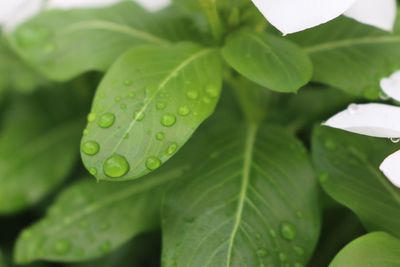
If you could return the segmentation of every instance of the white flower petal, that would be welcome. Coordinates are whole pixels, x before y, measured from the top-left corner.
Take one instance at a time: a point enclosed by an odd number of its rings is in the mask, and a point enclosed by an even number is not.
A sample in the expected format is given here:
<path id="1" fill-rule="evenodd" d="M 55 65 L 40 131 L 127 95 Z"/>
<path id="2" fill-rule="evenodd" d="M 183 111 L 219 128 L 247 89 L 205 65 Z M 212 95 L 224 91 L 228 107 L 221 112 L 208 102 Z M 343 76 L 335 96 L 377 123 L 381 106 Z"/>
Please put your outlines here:
<path id="1" fill-rule="evenodd" d="M 283 33 L 286 34 L 297 32 L 316 26 L 329 21 L 341 15 L 353 5 L 356 0 L 252 0 L 252 1 L 269 22 Z"/>
<path id="2" fill-rule="evenodd" d="M 400 138 L 400 107 L 391 106 L 391 105 L 371 103 L 372 104 L 362 104 L 358 105 L 354 104 L 350 105 L 347 110 L 345 110 L 337 114 L 323 124 L 327 126 L 344 130 L 355 133 L 371 136 L 387 138 Z"/>
<path id="3" fill-rule="evenodd" d="M 12 31 L 16 26 L 30 18 L 36 14 L 41 10 L 42 6 L 42 0 L 4 0 L 0 2 L 0 25 L 7 31 Z"/>
<path id="4" fill-rule="evenodd" d="M 114 4 L 120 1 L 121 0 L 49 0 L 47 3 L 47 8 L 62 9 L 83 8 L 89 8 L 102 7 Z"/>
<path id="5" fill-rule="evenodd" d="M 400 70 L 394 73 L 389 77 L 388 78 L 384 78 L 380 81 L 380 85 L 382 90 L 384 94 L 393 99 L 400 101 Z"/>
<path id="6" fill-rule="evenodd" d="M 156 11 L 161 9 L 164 8 L 169 5 L 171 1 L 169 0 L 137 0 L 135 1 L 139 3 L 147 9 L 151 11 Z"/>
<path id="7" fill-rule="evenodd" d="M 397 151 L 389 156 L 384 160 L 380 166 L 380 169 L 391 182 L 393 184 L 397 187 L 400 188 L 400 163 L 399 165 L 400 159 L 400 151 Z"/>
<path id="8" fill-rule="evenodd" d="M 391 31 L 393 29 L 396 18 L 396 10 L 397 12 L 396 4 L 396 0 L 357 0 L 355 4 L 351 8 L 345 12 L 345 15 L 354 19 L 360 22 L 374 26 L 382 29 L 387 31 Z"/>

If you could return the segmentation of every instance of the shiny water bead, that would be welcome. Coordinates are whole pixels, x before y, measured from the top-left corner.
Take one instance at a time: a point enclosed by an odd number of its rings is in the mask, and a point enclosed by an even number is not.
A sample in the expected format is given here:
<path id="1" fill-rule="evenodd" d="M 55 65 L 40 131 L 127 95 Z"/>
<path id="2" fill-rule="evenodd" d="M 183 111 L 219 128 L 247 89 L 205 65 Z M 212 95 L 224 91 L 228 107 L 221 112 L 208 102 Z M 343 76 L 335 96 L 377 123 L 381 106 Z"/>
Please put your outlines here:
<path id="1" fill-rule="evenodd" d="M 186 95 L 189 99 L 194 100 L 198 98 L 199 96 L 199 94 L 197 90 L 190 90 L 186 92 Z"/>
<path id="2" fill-rule="evenodd" d="M 288 222 L 283 222 L 280 227 L 280 231 L 282 238 L 283 238 L 290 241 L 290 240 L 294 240 L 296 238 L 297 232 L 296 227 L 292 224 Z"/>
<path id="3" fill-rule="evenodd" d="M 176 151 L 178 147 L 179 146 L 175 143 L 174 143 L 172 144 L 171 144 L 168 148 L 166 152 L 167 155 L 169 156 L 173 155 Z"/>
<path id="4" fill-rule="evenodd" d="M 159 158 L 155 157 L 149 157 L 146 162 L 146 167 L 150 170 L 152 171 L 160 167 L 161 166 L 161 162 Z"/>
<path id="5" fill-rule="evenodd" d="M 145 115 L 143 111 L 136 111 L 134 114 L 134 120 L 138 121 L 142 121 L 144 119 Z"/>
<path id="6" fill-rule="evenodd" d="M 94 113 L 89 113 L 87 117 L 87 121 L 89 122 L 93 122 L 96 118 L 96 114 Z"/>
<path id="7" fill-rule="evenodd" d="M 186 116 L 190 114 L 190 108 L 186 105 L 179 107 L 178 112 L 178 114 L 182 116 Z"/>
<path id="8" fill-rule="evenodd" d="M 176 118 L 175 115 L 171 114 L 165 114 L 167 115 L 163 115 L 161 119 L 161 124 L 164 126 L 169 127 L 173 126 L 176 122 Z"/>
<path id="9" fill-rule="evenodd" d="M 213 98 L 216 98 L 219 94 L 219 89 L 214 85 L 208 85 L 205 90 L 208 95 Z"/>
<path id="10" fill-rule="evenodd" d="M 97 154 L 98 153 L 100 149 L 100 145 L 96 142 L 94 141 L 87 141 L 82 144 L 81 149 L 84 154 L 92 156 Z"/>
<path id="11" fill-rule="evenodd" d="M 67 240 L 59 240 L 61 241 L 57 241 L 54 246 L 54 252 L 61 255 L 65 254 L 69 252 L 71 248 L 71 243 Z"/>
<path id="12" fill-rule="evenodd" d="M 98 122 L 98 125 L 102 128 L 108 128 L 112 126 L 114 124 L 115 120 L 115 115 L 112 113 L 104 113 L 100 118 Z"/>
<path id="13" fill-rule="evenodd" d="M 104 171 L 105 175 L 111 178 L 118 178 L 123 176 L 128 172 L 130 167 L 129 164 L 124 156 L 118 155 L 117 154 L 108 158 L 105 162 L 103 166 Z"/>
<path id="14" fill-rule="evenodd" d="M 158 132 L 156 135 L 156 139 L 159 141 L 163 141 L 165 137 L 165 134 L 162 132 Z"/>

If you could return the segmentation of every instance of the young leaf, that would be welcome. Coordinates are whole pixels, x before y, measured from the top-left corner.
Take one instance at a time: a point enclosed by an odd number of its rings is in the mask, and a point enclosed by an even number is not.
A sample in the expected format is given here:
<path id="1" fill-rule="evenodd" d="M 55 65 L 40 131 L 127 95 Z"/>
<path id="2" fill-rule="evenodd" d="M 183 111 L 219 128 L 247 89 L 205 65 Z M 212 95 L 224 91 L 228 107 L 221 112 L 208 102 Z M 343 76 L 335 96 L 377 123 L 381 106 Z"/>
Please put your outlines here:
<path id="1" fill-rule="evenodd" d="M 312 143 L 313 147 L 313 158 L 316 166 L 320 173 L 320 181 L 324 189 L 332 198 L 351 209 L 358 215 L 365 226 L 371 231 L 380 230 L 386 231 L 400 238 L 400 191 L 393 186 L 379 170 L 378 167 L 385 157 L 399 149 L 394 144 L 387 140 L 366 137 L 340 131 L 325 127 L 316 127 L 314 131 Z"/>
<path id="2" fill-rule="evenodd" d="M 189 42 L 175 45 L 163 47 L 147 46 L 134 49 L 125 54 L 114 64 L 101 83 L 96 95 L 85 136 L 82 141 L 82 156 L 85 166 L 92 172 L 96 171 L 96 178 L 103 180 L 125 180 L 138 178 L 158 168 L 174 154 L 190 137 L 199 125 L 213 112 L 221 90 L 222 78 L 221 61 L 217 50 L 200 47 Z"/>
<path id="3" fill-rule="evenodd" d="M 150 14 L 131 1 L 127 1 L 111 7 L 104 8 L 62 11 L 56 10 L 46 12 L 38 16 L 19 27 L 11 37 L 13 45 L 17 52 L 30 63 L 50 79 L 64 81 L 72 78 L 84 72 L 92 70 L 105 71 L 117 57 L 132 47 L 141 44 L 152 44 L 163 45 L 168 44 L 169 40 L 188 39 L 192 24 L 185 18 L 161 14 Z"/>
<path id="4" fill-rule="evenodd" d="M 76 115 L 75 111 L 79 109 L 76 104 L 76 100 L 71 92 L 67 94 L 65 90 L 43 90 L 30 97 L 20 97 L 15 99 L 6 111 L 0 135 L 0 214 L 14 213 L 34 205 L 55 188 L 66 178 L 78 157 L 79 141 L 83 124 L 82 117 Z M 71 110 L 71 105 L 75 105 L 75 110 Z"/>
<path id="5" fill-rule="evenodd" d="M 397 33 L 390 33 L 384 32 L 372 27 L 364 25 L 347 18 L 341 18 L 334 21 L 316 28 L 297 34 L 293 36 L 294 40 L 300 44 L 310 56 L 314 65 L 314 75 L 313 80 L 319 82 L 328 84 L 332 86 L 343 90 L 354 95 L 363 95 L 369 98 L 379 98 L 379 83 L 381 79 L 388 76 L 400 68 L 400 35 Z"/>
<path id="6" fill-rule="evenodd" d="M 244 266 L 249 267 L 290 265 L 291 266 L 305 264 L 312 253 L 318 237 L 320 220 L 317 196 L 317 184 L 304 147 L 294 138 L 282 130 L 264 127 L 236 125 L 231 126 L 225 124 L 224 130 L 214 132 L 207 137 L 209 144 L 197 152 L 202 158 L 197 167 L 187 173 L 188 179 L 175 183 L 167 193 L 163 207 L 163 267 L 186 266 L 190 267 L 201 266 Z"/>
<path id="7" fill-rule="evenodd" d="M 136 235 L 154 230 L 159 226 L 159 215 L 160 201 L 163 189 L 167 183 L 181 176 L 184 166 L 158 172 L 144 179 L 129 183 L 104 183 L 96 184 L 94 180 L 88 178 L 73 185 L 64 191 L 50 208 L 46 217 L 23 232 L 17 242 L 15 250 L 15 258 L 18 263 L 23 264 L 29 263 L 35 260 L 48 260 L 68 262 L 82 261 L 99 257 L 112 251 Z"/>
<path id="8" fill-rule="evenodd" d="M 357 239 L 349 244 L 343 249 L 339 253 L 328 267 L 342 267 L 346 266 L 359 267 L 371 266 L 388 267 L 395 267 L 400 266 L 400 240 L 395 238 L 388 234 L 383 232 L 374 232 L 376 233 L 371 233 Z"/>
<path id="9" fill-rule="evenodd" d="M 312 66 L 309 58 L 299 47 L 287 40 L 263 33 L 243 32 L 236 33 L 229 37 L 226 45 L 223 50 L 223 55 L 226 61 L 237 71 L 249 79 L 271 90 L 279 92 L 295 92 L 301 87 L 310 81 L 312 74 Z"/>

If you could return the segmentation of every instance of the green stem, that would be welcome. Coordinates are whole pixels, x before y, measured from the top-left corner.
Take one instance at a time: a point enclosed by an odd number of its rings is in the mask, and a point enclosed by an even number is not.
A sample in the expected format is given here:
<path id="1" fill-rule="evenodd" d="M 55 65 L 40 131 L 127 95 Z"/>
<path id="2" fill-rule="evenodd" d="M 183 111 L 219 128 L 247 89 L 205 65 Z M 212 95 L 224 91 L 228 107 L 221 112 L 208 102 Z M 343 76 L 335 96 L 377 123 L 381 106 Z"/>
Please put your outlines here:
<path id="1" fill-rule="evenodd" d="M 216 3 L 216 0 L 199 0 L 202 7 L 206 16 L 211 29 L 212 34 L 213 36 L 218 42 L 221 41 L 223 33 L 223 29 L 219 14 Z"/>

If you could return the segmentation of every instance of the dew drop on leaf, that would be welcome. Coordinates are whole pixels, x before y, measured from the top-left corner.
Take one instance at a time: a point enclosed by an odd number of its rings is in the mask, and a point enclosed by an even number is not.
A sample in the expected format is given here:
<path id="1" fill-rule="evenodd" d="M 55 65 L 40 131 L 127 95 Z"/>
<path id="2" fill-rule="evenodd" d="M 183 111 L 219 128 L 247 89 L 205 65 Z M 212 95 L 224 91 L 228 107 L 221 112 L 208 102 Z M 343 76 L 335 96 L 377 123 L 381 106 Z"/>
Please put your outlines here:
<path id="1" fill-rule="evenodd" d="M 61 255 L 65 254 L 69 252 L 71 248 L 71 243 L 67 240 L 60 240 L 56 242 L 54 246 L 54 252 Z"/>
<path id="2" fill-rule="evenodd" d="M 271 236 L 275 238 L 277 235 L 275 231 L 276 230 L 270 229 L 269 233 L 270 233 Z"/>
<path id="3" fill-rule="evenodd" d="M 178 112 L 178 114 L 182 116 L 186 116 L 190 114 L 190 110 L 188 106 L 186 105 L 179 107 Z"/>
<path id="4" fill-rule="evenodd" d="M 98 125 L 102 128 L 108 128 L 112 126 L 114 124 L 115 120 L 115 115 L 112 113 L 104 113 L 100 118 L 98 122 Z"/>
<path id="5" fill-rule="evenodd" d="M 305 252 L 303 248 L 299 246 L 294 246 L 293 249 L 296 253 L 297 255 L 302 256 L 303 256 Z"/>
<path id="6" fill-rule="evenodd" d="M 400 138 L 390 138 L 391 142 L 394 143 L 399 143 L 400 142 Z"/>
<path id="7" fill-rule="evenodd" d="M 136 111 L 134 114 L 134 120 L 138 121 L 142 121 L 143 120 L 145 116 L 143 111 Z"/>
<path id="8" fill-rule="evenodd" d="M 159 158 L 155 157 L 149 157 L 146 162 L 146 167 L 150 170 L 152 171 L 155 170 L 161 166 L 161 162 Z"/>
<path id="9" fill-rule="evenodd" d="M 202 99 L 205 104 L 210 104 L 211 102 L 210 98 L 206 97 L 205 97 Z"/>
<path id="10" fill-rule="evenodd" d="M 111 249 L 112 247 L 110 242 L 108 241 L 106 241 L 102 243 L 100 247 L 100 251 L 103 253 L 108 253 Z"/>
<path id="11" fill-rule="evenodd" d="M 23 238 L 21 239 L 27 240 L 31 238 L 32 236 L 32 232 L 29 230 L 24 230 L 22 233 L 21 237 Z"/>
<path id="12" fill-rule="evenodd" d="M 355 114 L 358 110 L 358 105 L 356 104 L 350 104 L 347 109 L 347 111 L 351 114 Z"/>
<path id="13" fill-rule="evenodd" d="M 219 94 L 219 90 L 216 86 L 212 85 L 208 85 L 206 88 L 206 90 L 205 90 L 208 95 L 213 98 L 216 98 Z"/>
<path id="14" fill-rule="evenodd" d="M 161 119 L 161 124 L 164 126 L 169 127 L 173 126 L 176 122 L 176 118 L 175 115 L 171 114 L 165 114 L 167 115 L 163 115 Z"/>
<path id="15" fill-rule="evenodd" d="M 83 135 L 85 136 L 89 134 L 89 131 L 86 127 L 83 131 Z"/>
<path id="16" fill-rule="evenodd" d="M 156 103 L 156 107 L 158 110 L 162 110 L 166 108 L 166 103 L 164 101 L 160 101 Z"/>
<path id="17" fill-rule="evenodd" d="M 165 137 L 165 134 L 162 132 L 158 132 L 156 135 L 156 140 L 161 141 L 163 141 Z"/>
<path id="18" fill-rule="evenodd" d="M 280 227 L 280 233 L 282 237 L 283 238 L 290 241 L 295 239 L 297 234 L 297 232 L 296 227 L 292 224 L 288 222 L 283 222 Z"/>
<path id="19" fill-rule="evenodd" d="M 95 168 L 90 168 L 89 171 L 90 174 L 94 176 L 97 174 L 97 169 Z"/>
<path id="20" fill-rule="evenodd" d="M 198 98 L 199 96 L 199 94 L 197 90 L 190 90 L 188 91 L 187 91 L 186 95 L 189 99 L 194 100 Z"/>
<path id="21" fill-rule="evenodd" d="M 93 141 L 88 141 L 84 143 L 83 142 L 81 149 L 84 154 L 92 156 L 97 154 L 98 153 L 100 149 L 100 145 L 97 142 Z"/>
<path id="22" fill-rule="evenodd" d="M 89 113 L 87 117 L 87 121 L 89 122 L 93 122 L 96 118 L 96 114 L 94 113 Z"/>
<path id="23" fill-rule="evenodd" d="M 281 251 L 278 255 L 279 260 L 282 262 L 286 262 L 288 257 L 287 257 L 286 253 L 282 252 Z"/>
<path id="24" fill-rule="evenodd" d="M 105 162 L 103 166 L 103 170 L 106 176 L 110 177 L 111 178 L 118 178 L 123 176 L 128 172 L 130 167 L 129 164 L 124 156 L 118 155 L 117 154 L 108 158 Z"/>
<path id="25" fill-rule="evenodd" d="M 261 248 L 262 249 L 258 249 L 256 252 L 257 256 L 261 257 L 265 257 L 269 255 L 269 254 L 268 250 Z"/>
<path id="26" fill-rule="evenodd" d="M 178 147 L 177 143 L 174 143 L 170 145 L 167 149 L 166 154 L 169 156 L 173 155 L 176 151 Z"/>

